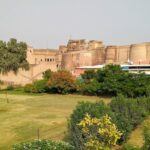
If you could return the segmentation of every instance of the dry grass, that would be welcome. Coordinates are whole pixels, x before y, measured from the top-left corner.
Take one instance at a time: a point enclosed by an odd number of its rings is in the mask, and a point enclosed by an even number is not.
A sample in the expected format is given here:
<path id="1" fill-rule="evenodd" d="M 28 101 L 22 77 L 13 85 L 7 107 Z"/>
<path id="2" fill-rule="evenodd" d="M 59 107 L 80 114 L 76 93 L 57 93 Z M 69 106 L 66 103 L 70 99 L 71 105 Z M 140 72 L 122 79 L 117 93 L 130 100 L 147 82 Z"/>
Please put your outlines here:
<path id="1" fill-rule="evenodd" d="M 144 142 L 143 135 L 143 130 L 145 125 L 150 125 L 150 117 L 148 118 L 140 125 L 132 132 L 128 141 L 128 143 L 130 143 L 136 146 L 141 147 L 142 146 Z"/>
<path id="2" fill-rule="evenodd" d="M 60 140 L 63 138 L 65 130 L 66 130 L 67 119 L 76 105 L 78 101 L 96 101 L 100 99 L 97 97 L 73 95 L 47 95 L 49 94 L 35 96 L 33 95 L 20 95 L 10 94 L 8 95 L 9 103 L 7 103 L 5 94 L 0 94 L 0 150 L 5 150 L 10 149 L 10 148 L 13 144 L 37 138 L 37 131 L 39 127 L 40 134 L 40 138 L 43 138 L 56 140 Z M 107 103 L 111 100 L 110 99 L 106 99 L 106 103 Z"/>

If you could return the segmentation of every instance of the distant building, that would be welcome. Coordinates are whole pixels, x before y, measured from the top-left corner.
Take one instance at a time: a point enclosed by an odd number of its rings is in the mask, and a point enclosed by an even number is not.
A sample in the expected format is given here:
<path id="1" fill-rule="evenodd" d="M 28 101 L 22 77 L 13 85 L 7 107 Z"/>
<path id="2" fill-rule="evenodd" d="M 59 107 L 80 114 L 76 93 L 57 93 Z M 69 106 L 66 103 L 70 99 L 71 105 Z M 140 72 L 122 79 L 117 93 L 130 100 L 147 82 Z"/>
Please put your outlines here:
<path id="1" fill-rule="evenodd" d="M 129 64 L 124 64 L 120 65 L 120 66 L 123 71 L 129 71 L 131 73 L 144 73 L 148 75 L 150 75 L 150 65 L 136 64 L 135 65 Z M 86 66 L 76 67 L 73 73 L 74 76 L 78 77 L 84 73 L 85 71 L 90 70 L 94 70 L 103 69 L 101 68 L 105 67 L 105 65 L 97 65 L 93 66 Z"/>
<path id="2" fill-rule="evenodd" d="M 82 39 L 80 40 L 69 40 L 67 45 L 62 45 L 57 49 L 35 49 L 31 47 L 28 47 L 27 52 L 27 61 L 28 61 L 30 65 L 30 69 L 27 71 L 20 69 L 19 70 L 17 74 L 12 73 L 14 72 L 9 72 L 8 74 L 4 75 L 0 74 L 0 80 L 2 80 L 5 82 L 15 84 L 23 84 L 31 83 L 34 81 L 42 78 L 42 73 L 48 69 L 51 69 L 52 71 L 56 71 L 60 69 L 65 69 L 70 71 L 73 73 L 77 70 L 79 75 L 84 69 L 80 67 L 83 66 L 88 66 L 90 67 L 99 65 L 100 66 L 106 64 L 117 64 L 124 65 L 122 64 L 143 65 L 149 65 L 150 63 L 150 43 L 135 44 L 131 45 L 123 46 L 105 46 L 102 41 L 95 41 L 97 40 L 87 41 L 83 39 Z"/>

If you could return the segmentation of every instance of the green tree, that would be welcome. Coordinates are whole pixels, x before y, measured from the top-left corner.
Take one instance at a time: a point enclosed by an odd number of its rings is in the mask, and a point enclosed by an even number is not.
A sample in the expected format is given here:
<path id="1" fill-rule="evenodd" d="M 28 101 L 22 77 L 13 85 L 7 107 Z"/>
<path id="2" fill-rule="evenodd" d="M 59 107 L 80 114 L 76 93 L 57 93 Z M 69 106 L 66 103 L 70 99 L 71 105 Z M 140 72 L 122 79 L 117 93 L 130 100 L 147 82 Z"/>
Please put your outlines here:
<path id="1" fill-rule="evenodd" d="M 93 79 L 94 79 L 96 74 L 94 70 L 88 70 L 84 72 L 85 73 L 81 75 L 83 79 L 87 82 Z"/>
<path id="2" fill-rule="evenodd" d="M 90 71 L 85 72 L 82 76 L 84 79 L 83 86 L 80 86 L 81 91 L 83 91 L 83 94 L 97 95 L 116 96 L 119 94 L 123 94 L 125 96 L 134 98 L 137 97 L 149 96 L 150 90 L 149 91 L 150 80 L 150 76 L 143 74 L 144 73 L 136 74 L 130 73 L 126 71 L 123 71 L 119 65 L 106 65 L 105 67 L 94 72 Z"/>
<path id="3" fill-rule="evenodd" d="M 52 71 L 49 69 L 44 72 L 43 73 L 43 77 L 45 80 L 49 80 L 52 76 Z"/>
<path id="4" fill-rule="evenodd" d="M 14 71 L 15 73 L 17 72 L 19 68 L 28 69 L 29 67 L 28 63 L 26 59 L 26 53 L 27 47 L 26 43 L 22 42 L 17 42 L 17 40 L 15 39 L 10 39 L 7 43 L 3 41 L 0 41 L 0 56 L 1 54 L 0 61 L 0 72 L 2 73 L 6 73 L 10 71 Z"/>

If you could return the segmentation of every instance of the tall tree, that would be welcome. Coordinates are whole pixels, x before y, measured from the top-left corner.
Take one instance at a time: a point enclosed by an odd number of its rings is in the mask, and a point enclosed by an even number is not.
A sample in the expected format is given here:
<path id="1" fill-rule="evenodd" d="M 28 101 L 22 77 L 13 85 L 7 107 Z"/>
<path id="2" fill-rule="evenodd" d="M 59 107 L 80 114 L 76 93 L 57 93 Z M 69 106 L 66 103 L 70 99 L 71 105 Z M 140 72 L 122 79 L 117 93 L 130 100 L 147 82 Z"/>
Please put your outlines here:
<path id="1" fill-rule="evenodd" d="M 17 40 L 12 38 L 13 39 L 10 39 L 7 43 L 3 41 L 0 41 L 0 71 L 2 73 L 6 73 L 10 71 L 14 71 L 15 73 L 17 72 L 19 68 L 26 69 L 28 69 L 29 66 L 27 60 L 26 61 L 26 56 L 27 44 L 23 42 L 17 42 Z"/>

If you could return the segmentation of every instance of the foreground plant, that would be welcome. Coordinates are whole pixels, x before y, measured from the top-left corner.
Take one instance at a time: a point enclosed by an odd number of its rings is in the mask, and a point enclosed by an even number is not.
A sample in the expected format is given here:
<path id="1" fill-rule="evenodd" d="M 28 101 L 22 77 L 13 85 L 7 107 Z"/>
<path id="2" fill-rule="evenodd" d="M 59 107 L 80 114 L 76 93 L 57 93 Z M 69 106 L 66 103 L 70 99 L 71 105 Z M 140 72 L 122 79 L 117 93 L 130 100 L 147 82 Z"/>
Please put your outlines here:
<path id="1" fill-rule="evenodd" d="M 64 142 L 56 142 L 49 140 L 36 140 L 34 141 L 23 143 L 18 144 L 13 146 L 12 150 L 75 150 L 75 148 L 69 144 Z"/>
<path id="2" fill-rule="evenodd" d="M 85 139 L 85 144 L 84 142 L 85 148 L 85 149 L 92 150 L 110 150 L 112 146 L 115 146 L 117 142 L 121 137 L 122 133 L 117 129 L 116 125 L 111 122 L 111 118 L 107 115 L 104 116 L 100 119 L 94 117 L 93 119 L 89 114 L 86 114 L 85 116 L 78 125 L 81 129 L 82 134 Z"/>

